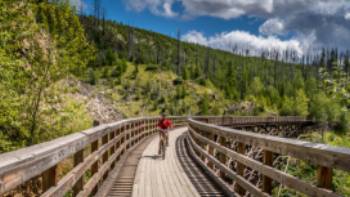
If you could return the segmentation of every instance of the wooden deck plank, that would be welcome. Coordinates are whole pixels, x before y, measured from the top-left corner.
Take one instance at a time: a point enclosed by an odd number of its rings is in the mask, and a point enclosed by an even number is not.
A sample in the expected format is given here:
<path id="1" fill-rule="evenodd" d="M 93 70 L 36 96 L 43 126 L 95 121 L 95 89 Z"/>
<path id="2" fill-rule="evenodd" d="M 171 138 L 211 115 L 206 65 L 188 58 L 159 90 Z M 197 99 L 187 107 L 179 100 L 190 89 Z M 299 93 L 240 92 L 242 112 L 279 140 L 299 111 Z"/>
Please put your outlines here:
<path id="1" fill-rule="evenodd" d="M 174 182 L 175 182 L 177 186 L 177 190 L 180 191 L 181 196 L 192 196 L 188 193 L 185 193 L 187 190 L 184 189 L 184 184 L 183 186 L 184 180 L 181 179 L 181 175 L 182 175 L 180 166 L 177 165 L 177 154 L 176 156 L 175 154 L 176 158 L 172 158 L 170 163 L 171 169 L 174 169 L 174 173 L 172 174 Z"/>
<path id="2" fill-rule="evenodd" d="M 169 197 L 173 196 L 173 192 L 172 192 L 170 187 L 168 186 L 171 186 L 168 181 L 170 178 L 167 173 L 166 169 L 163 169 L 167 166 L 166 165 L 167 160 L 164 161 L 166 162 L 163 162 L 160 166 L 159 170 L 160 174 L 160 177 L 159 175 L 162 184 L 162 188 L 163 188 L 165 192 L 164 195 Z M 167 178 L 164 176 L 168 176 Z"/>
<path id="3" fill-rule="evenodd" d="M 158 149 L 159 137 L 155 137 L 152 141 L 147 147 L 144 151 L 136 172 L 136 176 L 133 189 L 133 197 L 151 197 L 170 196 L 168 197 L 182 196 L 186 197 L 199 196 L 196 190 L 188 178 L 178 160 L 175 149 L 176 147 L 175 143 L 177 138 L 184 132 L 186 131 L 186 128 L 182 128 L 171 131 L 169 134 L 169 147 L 167 148 L 166 157 L 164 161 L 157 155 Z"/>
<path id="4" fill-rule="evenodd" d="M 194 187 L 188 178 L 187 174 L 186 173 L 182 167 L 178 157 L 178 155 L 176 155 L 176 152 L 174 152 L 175 156 L 173 160 L 173 164 L 174 168 L 179 169 L 177 174 L 176 175 L 179 180 L 180 186 L 180 188 L 182 188 L 190 186 L 189 190 L 183 190 L 188 192 L 183 195 L 186 196 L 190 197 L 194 196 L 198 196 L 199 195 Z M 185 179 L 181 178 L 184 177 L 185 177 Z M 177 146 L 175 145 L 174 145 L 175 147 Z M 193 192 L 194 191 L 196 192 Z"/>

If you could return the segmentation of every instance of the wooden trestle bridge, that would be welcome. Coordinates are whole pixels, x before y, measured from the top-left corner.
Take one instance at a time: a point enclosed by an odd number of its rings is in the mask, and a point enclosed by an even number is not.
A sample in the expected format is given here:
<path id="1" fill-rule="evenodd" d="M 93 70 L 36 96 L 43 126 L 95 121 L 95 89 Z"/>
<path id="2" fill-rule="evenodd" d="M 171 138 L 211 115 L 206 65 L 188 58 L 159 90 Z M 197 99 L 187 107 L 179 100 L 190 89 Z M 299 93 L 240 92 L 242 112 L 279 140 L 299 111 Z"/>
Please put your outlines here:
<path id="1" fill-rule="evenodd" d="M 283 187 L 307 196 L 342 196 L 335 192 L 332 186 L 332 180 L 334 169 L 350 173 L 350 149 L 339 148 L 292 139 L 293 135 L 303 132 L 314 123 L 298 117 L 224 117 L 170 117 L 174 122 L 175 127 L 170 133 L 170 141 L 164 161 L 157 154 L 158 143 L 157 126 L 158 117 L 145 117 L 122 120 L 111 124 L 102 125 L 77 133 L 66 136 L 44 143 L 0 155 L 0 196 L 122 196 L 148 197 L 153 196 L 165 197 L 172 196 L 268 196 L 275 195 L 278 188 Z M 289 157 L 294 158 L 297 162 L 302 161 L 312 164 L 315 168 L 315 181 L 307 181 L 289 174 L 284 169 Z"/>

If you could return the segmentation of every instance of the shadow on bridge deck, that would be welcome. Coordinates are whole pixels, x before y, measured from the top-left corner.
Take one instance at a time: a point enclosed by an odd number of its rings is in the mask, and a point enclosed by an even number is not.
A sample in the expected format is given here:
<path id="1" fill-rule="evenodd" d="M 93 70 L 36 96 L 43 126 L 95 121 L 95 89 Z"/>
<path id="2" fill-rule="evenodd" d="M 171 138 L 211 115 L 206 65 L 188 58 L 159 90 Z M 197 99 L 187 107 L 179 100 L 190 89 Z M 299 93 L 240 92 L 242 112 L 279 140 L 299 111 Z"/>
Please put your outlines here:
<path id="1" fill-rule="evenodd" d="M 180 128 L 170 132 L 169 141 L 169 145 L 167 149 L 165 161 L 157 156 L 159 138 L 158 136 L 154 138 L 144 151 L 138 165 L 137 171 L 133 188 L 132 197 L 151 197 L 155 196 L 164 197 L 164 196 L 171 197 L 175 197 L 179 196 L 184 197 L 200 196 L 191 182 L 188 178 L 179 161 L 176 155 L 176 147 L 175 143 L 177 138 L 187 130 L 187 128 Z"/>
<path id="2" fill-rule="evenodd" d="M 200 196 L 205 197 L 213 196 L 217 197 L 224 196 L 229 196 L 220 188 L 221 187 L 209 178 L 211 177 L 207 174 L 203 172 L 205 171 L 196 163 L 189 150 L 189 145 L 186 139 L 186 134 L 181 134 L 176 141 L 176 150 L 178 158 L 184 170 L 192 183 L 200 195 Z"/>

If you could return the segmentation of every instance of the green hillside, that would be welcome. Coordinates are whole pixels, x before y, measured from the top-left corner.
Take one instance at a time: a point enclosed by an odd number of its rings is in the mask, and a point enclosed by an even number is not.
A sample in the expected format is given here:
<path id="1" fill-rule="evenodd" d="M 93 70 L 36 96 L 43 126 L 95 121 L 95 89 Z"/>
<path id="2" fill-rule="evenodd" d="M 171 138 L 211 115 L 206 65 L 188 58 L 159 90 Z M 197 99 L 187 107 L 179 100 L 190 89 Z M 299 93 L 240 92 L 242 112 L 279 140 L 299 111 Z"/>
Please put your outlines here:
<path id="1" fill-rule="evenodd" d="M 12 150 L 17 148 L 53 138 L 90 127 L 91 117 L 87 117 L 86 110 L 78 100 L 68 99 L 62 93 L 55 84 L 68 76 L 80 73 L 86 69 L 86 65 L 93 57 L 93 46 L 88 43 L 78 17 L 74 14 L 68 4 L 52 4 L 35 1 L 0 0 L 0 7 L 0 97 L 0 152 Z M 73 118 L 80 114 L 81 118 Z"/>
<path id="2" fill-rule="evenodd" d="M 295 115 L 305 116 L 318 120 L 332 122 L 336 124 L 348 118 L 347 112 L 350 105 L 349 87 L 349 61 L 346 61 L 344 66 L 339 64 L 337 53 L 333 50 L 326 53 L 322 53 L 319 60 L 316 59 L 308 64 L 290 64 L 294 57 L 292 52 L 285 52 L 285 58 L 276 57 L 279 61 L 263 58 L 242 56 L 193 44 L 185 43 L 163 35 L 114 22 L 101 20 L 91 17 L 84 17 L 80 18 L 86 30 L 88 39 L 98 48 L 96 60 L 89 63 L 90 70 L 105 70 L 106 75 L 98 78 L 111 77 L 113 73 L 116 78 L 120 78 L 123 68 L 124 62 L 128 61 L 136 64 L 143 64 L 150 68 L 156 68 L 160 70 L 170 70 L 176 73 L 178 77 L 177 81 L 188 81 L 210 87 L 215 87 L 222 91 L 229 104 L 225 109 L 226 113 L 258 115 L 264 114 Z M 240 111 L 239 109 L 248 107 L 239 107 L 242 102 L 249 102 L 247 105 L 254 109 Z M 273 54 L 266 53 L 266 55 L 273 59 Z"/>

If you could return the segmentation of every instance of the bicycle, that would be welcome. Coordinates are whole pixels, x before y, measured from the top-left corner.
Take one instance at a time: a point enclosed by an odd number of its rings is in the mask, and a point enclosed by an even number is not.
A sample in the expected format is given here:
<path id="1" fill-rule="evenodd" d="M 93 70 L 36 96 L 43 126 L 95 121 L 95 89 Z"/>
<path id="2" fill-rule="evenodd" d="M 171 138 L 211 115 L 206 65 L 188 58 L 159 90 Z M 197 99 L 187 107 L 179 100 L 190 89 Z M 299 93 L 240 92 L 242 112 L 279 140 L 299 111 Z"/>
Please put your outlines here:
<path id="1" fill-rule="evenodd" d="M 164 133 L 160 133 L 160 137 L 159 148 L 158 154 L 159 153 L 164 161 L 165 158 L 166 150 L 167 145 L 166 134 Z"/>

